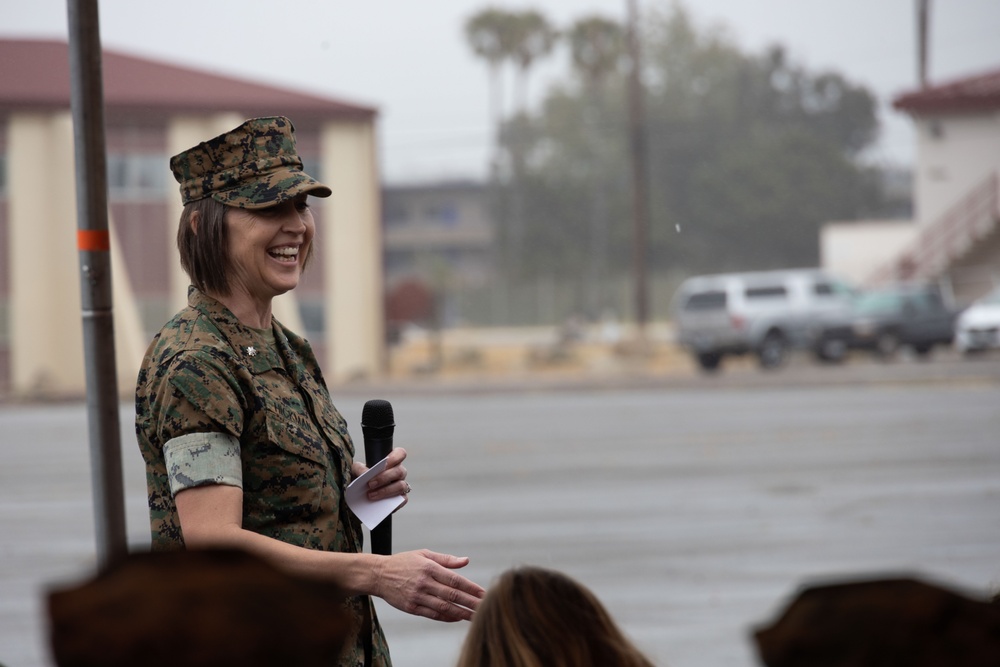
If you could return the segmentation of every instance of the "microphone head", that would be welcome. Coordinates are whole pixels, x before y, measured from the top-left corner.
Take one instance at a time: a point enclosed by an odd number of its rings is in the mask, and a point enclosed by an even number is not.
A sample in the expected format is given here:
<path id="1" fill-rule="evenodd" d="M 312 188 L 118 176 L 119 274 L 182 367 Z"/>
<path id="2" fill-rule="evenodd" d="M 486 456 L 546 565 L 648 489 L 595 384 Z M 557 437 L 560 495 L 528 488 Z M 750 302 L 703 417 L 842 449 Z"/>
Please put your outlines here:
<path id="1" fill-rule="evenodd" d="M 392 406 L 388 401 L 381 399 L 373 399 L 366 402 L 363 408 L 361 421 L 363 427 L 375 428 L 394 427 L 394 418 Z"/>

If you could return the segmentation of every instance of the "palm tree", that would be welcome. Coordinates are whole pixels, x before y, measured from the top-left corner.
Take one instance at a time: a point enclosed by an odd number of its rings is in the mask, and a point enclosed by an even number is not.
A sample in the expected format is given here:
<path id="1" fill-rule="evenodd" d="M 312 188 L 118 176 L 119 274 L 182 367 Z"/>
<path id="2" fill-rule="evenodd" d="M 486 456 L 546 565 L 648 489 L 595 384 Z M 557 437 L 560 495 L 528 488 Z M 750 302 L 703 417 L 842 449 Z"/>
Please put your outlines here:
<path id="1" fill-rule="evenodd" d="M 559 34 L 543 15 L 536 11 L 514 12 L 488 8 L 470 17 L 465 26 L 466 37 L 475 54 L 487 60 L 492 81 L 491 106 L 496 133 L 495 151 L 492 162 L 492 183 L 498 214 L 497 223 L 507 231 L 502 235 L 505 239 L 497 248 L 498 258 L 509 276 L 518 276 L 524 244 L 524 199 L 521 189 L 525 158 L 527 153 L 524 126 L 527 122 L 527 83 L 528 73 L 537 60 L 551 53 Z M 521 116 L 506 124 L 503 116 L 501 68 L 505 61 L 512 61 L 518 71 L 518 110 Z M 501 164 L 501 149 L 506 144 L 506 170 Z"/>
<path id="2" fill-rule="evenodd" d="M 624 30 L 618 22 L 595 15 L 577 20 L 569 30 L 568 35 L 573 65 L 583 73 L 590 83 L 599 85 L 603 79 L 617 68 L 625 52 Z"/>
<path id="3" fill-rule="evenodd" d="M 560 33 L 538 11 L 510 12 L 494 8 L 487 8 L 471 16 L 464 25 L 466 38 L 474 53 L 487 61 L 490 70 L 491 86 L 491 116 L 498 140 L 503 122 L 503 92 L 501 68 L 505 61 L 512 61 L 518 69 L 518 111 L 525 114 L 527 106 L 527 84 L 528 72 L 538 59 L 550 54 Z"/>
<path id="4" fill-rule="evenodd" d="M 588 163 L 592 166 L 590 190 L 592 199 L 589 224 L 589 259 L 583 287 L 584 309 L 595 318 L 607 306 L 606 279 L 609 251 L 608 182 L 600 173 L 600 166 L 606 162 L 601 159 L 600 137 L 608 136 L 601 113 L 604 81 L 617 69 L 625 54 L 625 35 L 623 27 L 615 21 L 595 15 L 577 20 L 567 33 L 573 65 L 583 76 L 590 102 L 587 106 L 585 118 L 591 153 Z"/>
<path id="5" fill-rule="evenodd" d="M 537 60 L 551 53 L 560 34 L 542 14 L 533 9 L 511 15 L 513 33 L 512 58 L 518 69 L 519 77 L 518 94 L 518 108 L 521 113 L 527 112 L 527 82 L 529 70 Z"/>
<path id="6" fill-rule="evenodd" d="M 493 8 L 487 8 L 471 16 L 465 24 L 465 33 L 467 41 L 475 54 L 487 61 L 491 83 L 490 99 L 490 110 L 492 124 L 497 137 L 502 121 L 503 91 L 501 73 L 501 64 L 512 56 L 513 48 L 513 34 L 511 13 Z"/>
<path id="7" fill-rule="evenodd" d="M 509 12 L 493 8 L 487 8 L 471 16 L 465 24 L 465 36 L 474 53 L 487 61 L 491 81 L 490 108 L 493 136 L 490 172 L 491 207 L 498 233 L 507 226 L 504 202 L 504 191 L 500 180 L 501 164 L 501 131 L 503 123 L 503 91 L 501 68 L 504 62 L 512 57 L 514 40 L 513 19 Z M 494 307 L 500 310 L 495 315 L 499 321 L 507 320 L 510 308 L 510 296 L 504 281 L 495 281 L 494 286 Z M 493 248 L 494 264 L 497 269 L 507 266 L 511 250 L 505 243 L 497 243 Z"/>
<path id="8" fill-rule="evenodd" d="M 538 60 L 551 52 L 559 34 L 542 14 L 533 10 L 510 14 L 510 57 L 517 70 L 518 80 L 517 114 L 503 125 L 500 139 L 506 149 L 508 182 L 504 198 L 507 207 L 504 264 L 509 277 L 515 280 L 522 278 L 523 256 L 525 249 L 525 174 L 528 151 L 530 121 L 527 111 L 527 80 L 530 69 Z"/>

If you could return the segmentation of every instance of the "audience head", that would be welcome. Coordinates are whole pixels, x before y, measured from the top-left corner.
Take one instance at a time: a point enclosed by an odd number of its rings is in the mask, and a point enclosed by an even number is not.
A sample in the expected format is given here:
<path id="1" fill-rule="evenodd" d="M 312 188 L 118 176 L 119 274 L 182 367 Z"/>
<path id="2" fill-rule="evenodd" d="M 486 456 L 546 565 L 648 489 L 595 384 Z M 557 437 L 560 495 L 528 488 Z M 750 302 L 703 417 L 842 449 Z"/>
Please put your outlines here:
<path id="1" fill-rule="evenodd" d="M 505 571 L 489 590 L 476 612 L 459 658 L 459 667 L 652 667 L 652 663 L 630 642 L 595 595 L 584 586 L 566 575 L 555 571 L 530 566 Z"/>

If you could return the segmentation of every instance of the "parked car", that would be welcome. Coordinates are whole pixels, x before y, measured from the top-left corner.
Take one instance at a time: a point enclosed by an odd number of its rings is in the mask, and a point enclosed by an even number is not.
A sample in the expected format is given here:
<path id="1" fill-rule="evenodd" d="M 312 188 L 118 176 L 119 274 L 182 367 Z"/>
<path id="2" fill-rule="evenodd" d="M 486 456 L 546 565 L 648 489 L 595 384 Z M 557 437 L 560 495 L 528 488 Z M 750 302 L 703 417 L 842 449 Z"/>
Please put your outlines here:
<path id="1" fill-rule="evenodd" d="M 881 358 L 891 357 L 902 347 L 909 347 L 919 356 L 927 356 L 935 346 L 951 344 L 957 312 L 946 304 L 938 288 L 925 285 L 899 285 L 860 293 L 849 316 L 841 321 L 828 321 L 823 327 L 818 345 L 826 349 L 831 360 L 842 358 L 849 349 L 868 349 Z"/>
<path id="2" fill-rule="evenodd" d="M 701 368 L 707 371 L 717 370 L 726 355 L 756 354 L 761 368 L 779 367 L 793 349 L 815 349 L 820 323 L 829 318 L 843 318 L 850 310 L 854 292 L 846 283 L 819 269 L 792 269 L 788 270 L 733 273 L 696 276 L 684 280 L 675 295 L 672 307 L 679 343 L 690 351 Z"/>
<path id="3" fill-rule="evenodd" d="M 964 354 L 969 354 L 986 350 L 1000 348 L 1000 286 L 976 301 L 958 316 L 955 326 L 954 344 L 956 349 Z"/>

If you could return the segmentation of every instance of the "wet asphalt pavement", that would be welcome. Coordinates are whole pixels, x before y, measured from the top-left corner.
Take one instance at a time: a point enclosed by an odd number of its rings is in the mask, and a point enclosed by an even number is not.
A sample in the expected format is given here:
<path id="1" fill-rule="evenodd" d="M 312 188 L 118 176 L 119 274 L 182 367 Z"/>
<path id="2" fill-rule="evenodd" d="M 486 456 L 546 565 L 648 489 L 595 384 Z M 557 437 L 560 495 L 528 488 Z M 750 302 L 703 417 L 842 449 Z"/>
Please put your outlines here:
<path id="1" fill-rule="evenodd" d="M 748 667 L 758 664 L 750 632 L 770 620 L 799 587 L 810 582 L 909 573 L 981 596 L 1000 590 L 1000 356 L 966 360 L 944 355 L 926 363 L 905 359 L 889 365 L 861 361 L 830 369 L 799 362 L 774 374 L 741 367 L 710 378 L 691 373 L 667 377 L 540 378 L 493 381 L 424 381 L 336 388 L 333 395 L 360 447 L 360 410 L 366 398 L 389 398 L 396 410 L 396 445 L 407 447 L 411 502 L 393 519 L 396 550 L 423 548 L 471 556 L 466 574 L 486 586 L 507 566 L 533 564 L 562 569 L 590 586 L 656 664 L 677 667 Z M 0 406 L 0 662 L 7 667 L 48 667 L 44 591 L 90 575 L 95 559 L 85 405 L 81 403 Z M 397 667 L 441 667 L 454 663 L 466 627 L 409 617 L 380 603 L 379 608 Z M 122 405 L 122 441 L 129 542 L 135 550 L 147 543 L 143 471 L 131 430 L 131 405 Z"/>

